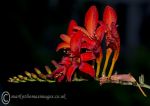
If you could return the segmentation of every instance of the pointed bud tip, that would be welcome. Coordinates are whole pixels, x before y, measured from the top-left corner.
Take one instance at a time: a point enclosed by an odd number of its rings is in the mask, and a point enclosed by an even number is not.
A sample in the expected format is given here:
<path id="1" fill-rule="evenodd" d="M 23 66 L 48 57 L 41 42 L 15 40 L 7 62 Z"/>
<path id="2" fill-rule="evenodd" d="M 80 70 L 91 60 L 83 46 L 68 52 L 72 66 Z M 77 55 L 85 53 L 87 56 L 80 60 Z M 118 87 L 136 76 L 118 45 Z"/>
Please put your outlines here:
<path id="1" fill-rule="evenodd" d="M 117 19 L 117 15 L 116 12 L 111 6 L 107 5 L 104 10 L 103 17 L 103 19 L 104 23 L 108 25 L 111 30 L 110 26 L 111 27 L 112 22 L 114 22 L 116 24 Z"/>
<path id="2" fill-rule="evenodd" d="M 37 68 L 35 67 L 34 69 L 37 74 L 41 74 L 41 71 Z"/>
<path id="3" fill-rule="evenodd" d="M 88 9 L 95 9 L 96 10 L 97 9 L 95 5 L 93 5 Z"/>
<path id="4" fill-rule="evenodd" d="M 114 9 L 110 6 L 108 5 L 104 8 L 107 9 Z"/>

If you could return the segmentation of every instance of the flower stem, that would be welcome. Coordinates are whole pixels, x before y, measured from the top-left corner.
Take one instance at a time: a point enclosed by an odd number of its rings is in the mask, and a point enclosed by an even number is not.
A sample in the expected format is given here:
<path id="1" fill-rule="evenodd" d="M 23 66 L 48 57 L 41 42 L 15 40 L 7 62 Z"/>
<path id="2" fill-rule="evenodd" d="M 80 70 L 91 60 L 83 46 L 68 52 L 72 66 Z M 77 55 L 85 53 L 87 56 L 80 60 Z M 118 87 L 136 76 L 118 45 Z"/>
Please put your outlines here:
<path id="1" fill-rule="evenodd" d="M 100 57 L 100 59 L 96 61 L 97 63 L 97 67 L 96 74 L 96 78 L 100 77 L 99 76 L 100 70 L 102 59 L 102 57 Z"/>
<path id="2" fill-rule="evenodd" d="M 106 70 L 108 63 L 108 61 L 112 52 L 112 49 L 110 48 L 109 47 L 106 51 L 106 58 L 104 66 L 102 73 L 102 76 L 105 76 L 106 74 Z"/>
<path id="3" fill-rule="evenodd" d="M 116 61 L 113 59 L 112 62 L 108 75 L 109 78 L 112 74 L 114 66 Z"/>

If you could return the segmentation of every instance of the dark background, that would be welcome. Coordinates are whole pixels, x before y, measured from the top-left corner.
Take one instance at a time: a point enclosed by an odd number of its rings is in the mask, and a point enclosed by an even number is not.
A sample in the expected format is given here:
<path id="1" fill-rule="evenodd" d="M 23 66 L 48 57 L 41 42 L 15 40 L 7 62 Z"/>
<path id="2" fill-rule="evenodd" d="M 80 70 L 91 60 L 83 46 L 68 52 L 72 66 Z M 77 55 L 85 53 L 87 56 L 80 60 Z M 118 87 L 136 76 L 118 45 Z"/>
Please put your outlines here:
<path id="1" fill-rule="evenodd" d="M 149 97 L 145 98 L 136 87 L 115 85 L 109 84 L 103 86 L 99 86 L 97 82 L 82 82 L 67 84 L 66 83 L 60 84 L 38 83 L 12 84 L 7 82 L 8 78 L 15 75 L 22 74 L 26 70 L 33 72 L 33 67 L 39 67 L 44 73 L 44 65 L 48 65 L 52 68 L 54 67 L 49 64 L 52 59 L 59 60 L 61 56 L 55 52 L 55 48 L 60 41 L 59 36 L 62 33 L 66 33 L 68 23 L 71 19 L 75 19 L 79 25 L 83 26 L 84 18 L 85 13 L 91 5 L 96 5 L 99 12 L 100 18 L 98 19 L 102 19 L 102 14 L 105 6 L 108 5 L 112 6 L 116 10 L 118 17 L 118 29 L 120 34 L 121 42 L 121 52 L 115 68 L 114 70 L 120 73 L 131 73 L 137 79 L 140 74 L 144 74 L 145 78 L 145 83 L 150 84 L 150 43 L 149 39 L 150 33 L 149 29 L 150 21 L 150 4 L 149 0 L 45 0 L 41 1 L 21 0 L 14 1 L 7 1 L 4 3 L 2 3 L 1 23 L 0 44 L 0 93 L 7 90 L 12 94 L 51 94 L 66 94 L 68 100 L 60 100 L 50 99 L 49 101 L 45 100 L 11 100 L 10 106 L 22 105 L 27 103 L 30 104 L 42 104 L 46 103 L 50 105 L 65 103 L 72 103 L 81 104 L 77 102 L 80 100 L 83 103 L 91 103 L 100 105 L 103 103 L 106 105 L 110 103 L 112 105 L 116 105 L 129 106 L 137 104 L 142 105 L 150 105 L 150 90 L 144 88 L 144 90 Z"/>

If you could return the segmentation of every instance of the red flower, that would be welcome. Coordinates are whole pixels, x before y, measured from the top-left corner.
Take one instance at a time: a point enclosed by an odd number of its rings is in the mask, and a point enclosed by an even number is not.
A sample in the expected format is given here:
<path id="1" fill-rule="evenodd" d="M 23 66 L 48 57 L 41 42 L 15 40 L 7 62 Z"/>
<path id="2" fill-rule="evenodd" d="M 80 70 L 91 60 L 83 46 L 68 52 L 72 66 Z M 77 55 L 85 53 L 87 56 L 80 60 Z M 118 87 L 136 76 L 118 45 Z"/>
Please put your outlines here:
<path id="1" fill-rule="evenodd" d="M 112 51 L 114 51 L 114 55 L 112 61 L 112 62 L 109 73 L 108 72 L 108 77 L 110 77 L 112 73 L 115 63 L 117 60 L 119 55 L 120 49 L 120 40 L 119 35 L 118 33 L 116 24 L 117 20 L 117 16 L 115 11 L 112 7 L 108 6 L 106 6 L 103 14 L 103 21 L 106 26 L 106 44 L 107 48 L 106 55 L 106 60 L 104 66 L 104 68 L 102 74 L 105 75 L 106 71 L 106 69 L 110 55 L 111 55 Z"/>
<path id="2" fill-rule="evenodd" d="M 95 54 L 94 56 L 93 52 L 80 53 L 82 41 L 83 33 L 80 31 L 75 31 L 74 32 L 73 27 L 77 25 L 74 20 L 72 20 L 69 25 L 68 32 L 69 35 L 61 34 L 60 37 L 64 42 L 60 43 L 57 48 L 56 51 L 60 50 L 61 49 L 69 48 L 70 50 L 70 54 L 67 56 L 62 58 L 62 60 L 59 64 L 55 65 L 57 68 L 53 73 L 53 77 L 57 79 L 58 81 L 62 81 L 65 77 L 66 75 L 67 80 L 70 81 L 71 81 L 73 73 L 75 72 L 76 68 L 79 68 L 79 70 L 85 73 L 90 75 L 91 77 L 95 77 L 95 72 L 93 68 L 90 64 L 86 63 L 87 61 L 95 59 Z M 66 60 L 67 58 L 67 62 Z"/>
<path id="3" fill-rule="evenodd" d="M 53 74 L 52 72 L 51 77 L 55 78 L 55 80 L 56 78 L 58 82 L 62 82 L 60 81 L 64 80 L 65 76 L 69 66 L 71 65 L 71 61 L 69 57 L 63 57 L 60 63 L 59 64 L 55 61 L 53 59 L 52 63 L 55 65 L 56 69 L 57 70 L 53 71 Z"/>
<path id="4" fill-rule="evenodd" d="M 91 39 L 93 40 L 97 40 L 101 41 L 103 38 L 103 37 L 105 30 L 105 25 L 104 27 L 103 22 L 101 22 L 98 20 L 99 16 L 96 6 L 91 6 L 87 12 L 86 11 L 85 18 L 85 22 L 84 24 L 85 28 L 79 26 L 75 27 L 75 29 L 80 30 L 87 36 Z"/>
<path id="5" fill-rule="evenodd" d="M 74 28 L 81 31 L 85 34 L 84 35 L 82 40 L 83 42 L 81 47 L 84 48 L 88 49 L 92 51 L 93 51 L 96 56 L 97 68 L 96 75 L 97 79 L 99 74 L 100 69 L 100 65 L 102 60 L 103 54 L 102 55 L 101 43 L 104 36 L 105 30 L 106 29 L 104 24 L 103 22 L 98 20 L 99 17 L 98 12 L 96 6 L 91 6 L 87 12 L 86 11 L 85 18 L 85 25 L 84 23 L 85 28 L 78 26 Z"/>
<path id="6" fill-rule="evenodd" d="M 100 67 L 103 55 L 102 52 L 101 43 L 105 34 L 106 38 L 106 43 L 107 49 L 106 54 L 106 58 L 102 75 L 105 75 L 105 73 L 109 58 L 112 52 L 113 49 L 114 51 L 114 55 L 108 76 L 110 76 L 112 72 L 115 63 L 118 57 L 120 49 L 120 41 L 116 26 L 117 17 L 115 11 L 109 6 L 106 7 L 104 11 L 103 17 L 103 21 L 99 21 L 98 18 L 99 18 L 98 13 L 96 6 L 91 6 L 85 15 L 85 25 L 84 23 L 85 28 L 78 26 L 74 20 L 71 21 L 69 25 L 67 35 L 63 34 L 60 35 L 60 37 L 63 41 L 63 42 L 59 44 L 56 50 L 57 51 L 61 49 L 69 48 L 70 52 L 69 51 L 69 55 L 61 60 L 64 62 L 60 62 L 60 67 L 56 69 L 53 74 L 57 76 L 57 78 L 60 78 L 57 80 L 62 80 L 66 77 L 68 81 L 71 81 L 73 74 L 78 67 L 80 71 L 90 75 L 91 77 L 95 77 L 95 73 L 94 69 L 91 65 L 87 63 L 90 60 L 94 60 L 95 58 L 97 63 L 96 78 L 98 78 L 100 70 Z M 83 48 L 87 49 L 85 53 L 81 53 L 82 48 Z M 68 63 L 66 60 L 67 58 L 69 61 Z M 62 73 L 64 74 L 59 74 Z"/>
<path id="7" fill-rule="evenodd" d="M 61 50 L 59 49 L 70 48 L 70 43 L 71 37 L 77 32 L 72 29 L 76 26 L 77 26 L 77 24 L 75 20 L 71 20 L 68 27 L 67 35 L 65 34 L 61 34 L 60 37 L 63 41 L 64 42 L 59 43 L 56 49 L 56 51 L 57 51 Z"/>
<path id="8" fill-rule="evenodd" d="M 105 26 L 103 22 L 98 20 L 99 14 L 98 16 L 98 12 L 96 6 L 91 6 L 87 12 L 86 11 L 85 18 L 85 22 L 84 24 L 85 28 L 78 26 L 77 26 L 73 28 L 79 30 L 83 32 L 86 37 L 87 35 L 89 39 L 90 38 L 92 41 L 93 39 L 93 43 L 97 41 L 100 41 L 101 42 L 103 38 L 105 30 Z"/>
<path id="9" fill-rule="evenodd" d="M 87 61 L 94 60 L 95 59 L 95 55 L 91 52 L 85 52 L 87 53 L 83 53 L 79 55 L 81 56 L 72 58 L 72 65 L 68 68 L 67 75 L 67 80 L 70 81 L 71 81 L 72 76 L 76 69 L 79 68 L 80 71 L 89 75 L 94 78 L 95 76 L 95 71 L 93 67 L 89 64 L 88 65 Z"/>
<path id="10" fill-rule="evenodd" d="M 89 75 L 94 78 L 95 76 L 95 72 L 94 68 L 90 65 L 91 64 L 85 63 L 90 60 L 94 60 L 95 59 L 95 55 L 91 52 L 86 52 L 74 57 L 63 57 L 60 63 L 58 64 L 54 61 L 51 62 L 55 65 L 56 69 L 57 70 L 53 71 L 52 76 L 53 77 L 56 79 L 57 79 L 58 82 L 62 81 L 65 77 L 65 76 L 67 77 L 67 81 L 71 81 L 73 75 L 76 69 L 79 68 L 80 71 Z"/>

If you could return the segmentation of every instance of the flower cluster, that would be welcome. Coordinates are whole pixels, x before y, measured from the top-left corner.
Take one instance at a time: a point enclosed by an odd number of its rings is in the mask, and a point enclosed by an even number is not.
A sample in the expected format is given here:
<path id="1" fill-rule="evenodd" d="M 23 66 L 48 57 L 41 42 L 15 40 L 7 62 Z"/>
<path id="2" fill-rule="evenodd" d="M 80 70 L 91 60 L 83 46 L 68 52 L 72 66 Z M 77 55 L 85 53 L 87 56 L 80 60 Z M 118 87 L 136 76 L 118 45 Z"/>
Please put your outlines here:
<path id="1" fill-rule="evenodd" d="M 100 76 L 99 74 L 101 69 L 101 63 L 104 56 L 106 56 L 104 65 L 103 70 L 101 76 L 106 76 L 109 77 L 113 74 L 112 73 L 115 63 L 117 60 L 119 55 L 120 47 L 120 41 L 119 34 L 118 34 L 116 22 L 117 22 L 117 16 L 115 11 L 112 7 L 108 6 L 105 7 L 102 20 L 99 20 L 99 16 L 97 8 L 93 4 L 88 10 L 85 15 L 84 23 L 84 27 L 79 26 L 75 20 L 71 20 L 68 26 L 68 29 L 66 34 L 61 34 L 60 37 L 63 41 L 57 45 L 56 51 L 62 50 L 63 49 L 65 53 L 60 62 L 58 64 L 57 62 L 53 60 L 52 62 L 56 68 L 52 73 L 47 65 L 46 69 L 48 73 L 47 75 L 42 74 L 40 70 L 36 68 L 35 69 L 35 70 L 38 75 L 37 77 L 37 75 L 33 73 L 25 72 L 25 74 L 29 77 L 24 77 L 20 75 L 20 76 L 12 78 L 9 79 L 10 82 L 27 81 L 32 81 L 36 80 L 41 81 L 50 81 L 55 79 L 56 81 L 60 82 L 66 80 L 64 81 L 69 81 L 69 82 L 76 78 L 78 73 L 82 73 L 80 77 L 84 74 L 94 79 L 98 79 Z M 108 75 L 106 75 L 106 70 L 108 62 L 110 59 L 111 54 L 113 54 L 112 62 L 110 68 Z M 102 48 L 102 41 L 104 41 L 106 46 Z M 103 56 L 103 51 L 106 51 L 106 55 Z"/>
<path id="2" fill-rule="evenodd" d="M 112 73 L 115 63 L 118 58 L 119 53 L 120 49 L 120 41 L 119 34 L 118 34 L 116 22 L 117 22 L 117 16 L 115 11 L 112 7 L 108 6 L 105 7 L 102 20 L 99 20 L 99 15 L 96 6 L 91 6 L 85 14 L 84 27 L 78 26 L 75 20 L 71 20 L 69 24 L 67 34 L 62 34 L 61 33 L 60 38 L 64 41 L 59 44 L 58 45 L 56 51 L 58 51 L 61 49 L 67 49 L 66 54 L 62 59 L 62 60 L 57 67 L 57 68 L 52 75 L 57 76 L 58 81 L 59 81 L 63 80 L 66 76 L 67 81 L 71 81 L 74 74 L 77 69 L 82 72 L 86 74 L 87 74 L 93 78 L 99 78 L 100 68 L 101 63 L 103 56 L 103 51 L 105 48 L 102 47 L 102 41 L 105 37 L 106 50 L 106 58 L 102 74 L 102 76 L 106 76 L 106 70 L 109 59 L 112 52 L 114 52 L 114 56 L 113 57 L 111 66 L 108 75 L 108 77 L 110 77 Z M 93 63 L 97 63 L 96 67 L 97 67 L 95 71 Z M 89 61 L 93 61 L 90 65 Z M 58 76 L 59 73 L 60 76 Z"/>
<path id="3" fill-rule="evenodd" d="M 65 81 L 69 82 L 74 81 L 80 81 L 87 80 L 90 78 L 94 79 L 99 81 L 100 85 L 104 84 L 105 83 L 114 83 L 124 85 L 130 85 L 137 86 L 143 95 L 146 96 L 145 92 L 143 91 L 141 87 L 144 87 L 150 89 L 150 86 L 144 83 L 144 77 L 142 74 L 139 78 L 139 83 L 136 81 L 134 77 L 130 74 L 112 74 L 114 67 L 119 55 L 120 49 L 120 40 L 119 35 L 117 29 L 117 15 L 115 11 L 112 7 L 108 6 L 105 7 L 102 20 L 99 20 L 99 16 L 97 8 L 93 4 L 88 10 L 85 15 L 84 23 L 84 27 L 79 26 L 75 20 L 71 20 L 68 26 L 68 29 L 66 34 L 61 34 L 60 37 L 62 40 L 62 42 L 58 44 L 57 49 L 56 47 L 56 52 L 63 50 L 65 54 L 61 59 L 59 63 L 54 60 L 52 60 L 52 64 L 57 68 L 53 71 L 47 66 L 45 66 L 45 70 L 47 71 L 47 74 L 43 74 L 38 68 L 34 68 L 36 74 L 25 71 L 26 76 L 20 75 L 9 78 L 9 82 L 17 83 L 30 81 L 31 82 L 35 81 L 52 83 L 53 82 L 60 82 Z M 108 69 L 108 62 L 111 60 L 110 70 L 109 68 L 108 74 L 106 74 L 106 70 Z M 102 69 L 102 60 L 104 60 L 104 64 Z M 100 74 L 100 70 L 102 70 L 101 75 Z M 106 45 L 102 46 L 102 43 Z"/>

